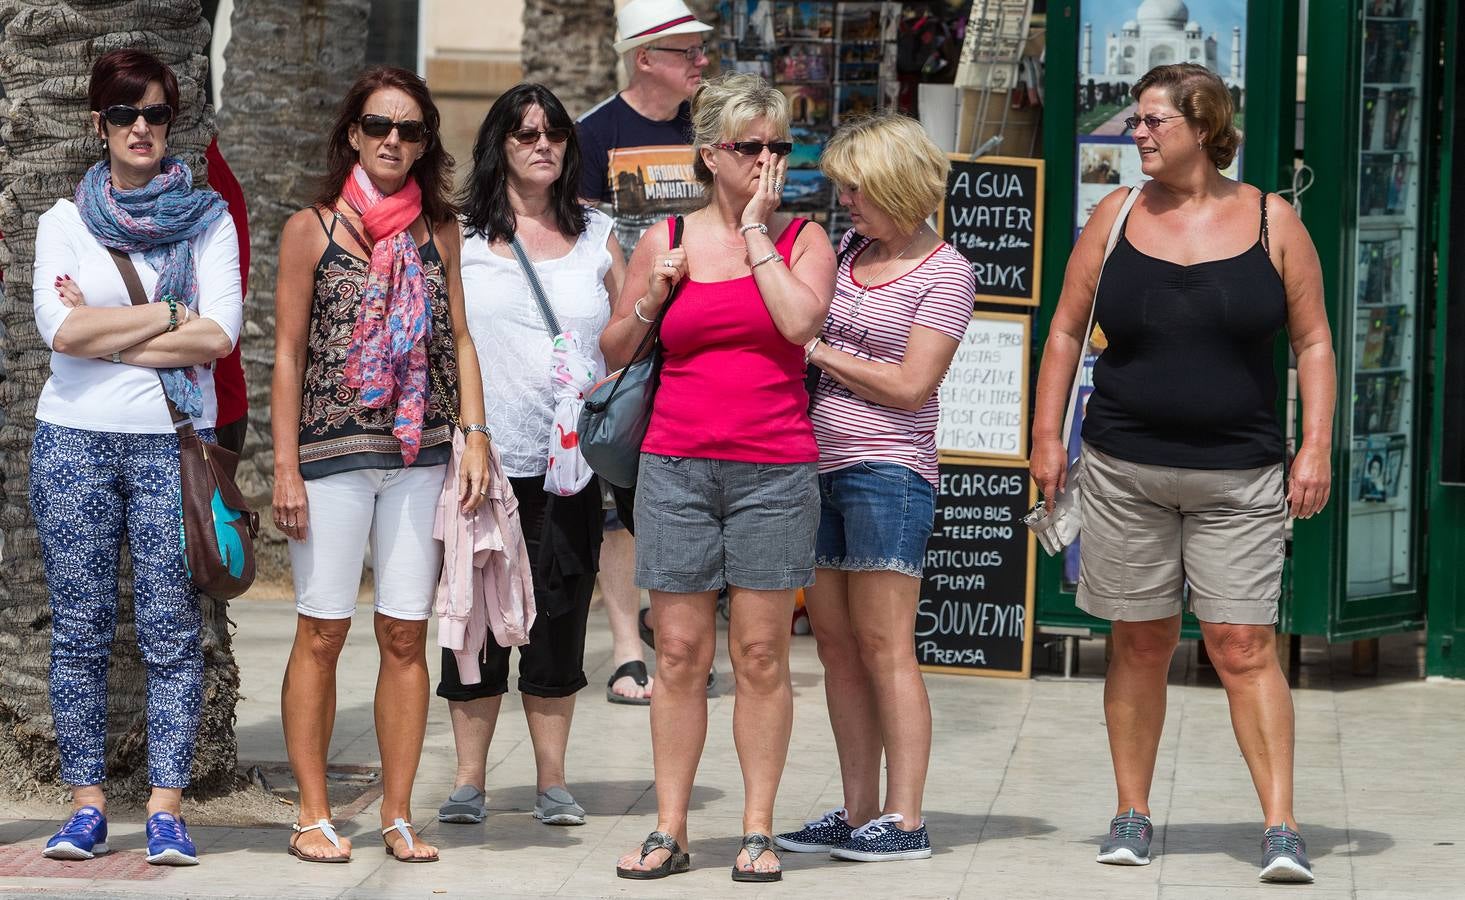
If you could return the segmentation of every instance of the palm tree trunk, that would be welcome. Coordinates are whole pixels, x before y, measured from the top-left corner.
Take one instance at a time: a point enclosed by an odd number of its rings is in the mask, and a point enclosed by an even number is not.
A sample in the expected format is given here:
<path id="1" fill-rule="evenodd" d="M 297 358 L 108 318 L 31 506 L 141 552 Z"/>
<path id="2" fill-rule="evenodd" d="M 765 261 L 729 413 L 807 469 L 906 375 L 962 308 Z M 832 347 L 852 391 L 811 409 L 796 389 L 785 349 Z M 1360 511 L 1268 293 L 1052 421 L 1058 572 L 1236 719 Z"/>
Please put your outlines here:
<path id="1" fill-rule="evenodd" d="M 613 0 L 525 0 L 523 10 L 522 64 L 524 81 L 541 83 L 555 93 L 572 117 L 577 117 L 615 91 L 617 58 L 613 50 L 615 23 Z"/>
<path id="2" fill-rule="evenodd" d="M 251 250 L 250 295 L 246 299 L 241 356 L 245 371 L 250 410 L 246 446 L 236 480 L 255 509 L 266 509 L 270 503 L 273 475 L 269 407 L 273 361 L 274 297 L 280 233 L 289 216 L 307 204 L 324 170 L 326 142 L 339 103 L 364 64 L 369 0 L 235 0 L 230 39 L 225 51 L 224 80 L 219 115 L 219 147 L 248 197 Z M 259 545 L 261 571 L 288 572 L 283 538 L 270 522 Z"/>
<path id="3" fill-rule="evenodd" d="M 170 152 L 187 160 L 201 185 L 206 178 L 202 154 L 215 128 L 204 85 L 209 31 L 198 2 L 143 0 L 23 2 L 0 0 L 0 76 L 6 93 L 3 115 L 8 153 L 0 158 L 0 232 L 0 264 L 5 274 L 5 296 L 0 308 L 0 354 L 5 370 L 0 396 L 0 525 L 4 551 L 0 575 L 0 791 L 24 793 L 55 789 L 59 771 L 47 685 L 50 627 L 49 601 L 34 525 L 28 509 L 28 467 L 36 401 L 49 372 L 49 355 L 34 326 L 30 286 L 37 218 L 59 198 L 69 198 L 84 171 L 101 155 L 100 141 L 90 132 L 86 92 L 91 63 L 101 53 L 126 46 L 148 49 L 172 67 L 179 80 L 182 109 L 170 135 Z M 108 789 L 115 796 L 139 796 L 147 787 L 144 671 L 137 650 L 128 573 L 125 569 L 109 680 Z M 205 791 L 233 785 L 236 779 L 236 746 L 232 731 L 239 676 L 231 654 L 226 604 L 204 598 L 205 704 L 193 774 L 194 788 Z"/>

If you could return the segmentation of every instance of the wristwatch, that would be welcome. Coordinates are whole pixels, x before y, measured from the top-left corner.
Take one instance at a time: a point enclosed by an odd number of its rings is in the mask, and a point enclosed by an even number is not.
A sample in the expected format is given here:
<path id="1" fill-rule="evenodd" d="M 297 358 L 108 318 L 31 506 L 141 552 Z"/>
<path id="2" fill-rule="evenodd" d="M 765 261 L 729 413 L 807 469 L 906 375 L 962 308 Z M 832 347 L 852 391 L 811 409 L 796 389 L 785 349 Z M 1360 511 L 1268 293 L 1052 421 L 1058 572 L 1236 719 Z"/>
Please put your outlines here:
<path id="1" fill-rule="evenodd" d="M 488 426 L 484 424 L 476 424 L 463 425 L 463 429 L 465 435 L 477 432 L 483 433 L 488 440 L 492 440 L 491 432 Z"/>

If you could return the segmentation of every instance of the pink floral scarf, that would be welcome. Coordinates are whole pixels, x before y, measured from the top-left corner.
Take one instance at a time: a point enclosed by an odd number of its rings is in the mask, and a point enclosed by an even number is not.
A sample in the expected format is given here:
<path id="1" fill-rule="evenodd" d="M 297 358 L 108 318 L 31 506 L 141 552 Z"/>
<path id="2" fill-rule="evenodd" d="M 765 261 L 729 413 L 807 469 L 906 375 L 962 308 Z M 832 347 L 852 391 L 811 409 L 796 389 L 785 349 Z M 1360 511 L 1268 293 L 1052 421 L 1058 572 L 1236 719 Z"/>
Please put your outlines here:
<path id="1" fill-rule="evenodd" d="M 404 186 L 391 196 L 382 194 L 358 163 L 343 187 L 342 198 L 360 216 L 372 245 L 368 275 L 344 370 L 346 385 L 359 391 L 363 404 L 374 409 L 395 405 L 393 433 L 400 442 L 404 464 L 411 466 L 419 452 L 428 391 L 428 342 L 431 336 L 431 309 L 421 256 L 409 228 L 421 213 L 421 191 L 416 179 L 409 176 Z"/>

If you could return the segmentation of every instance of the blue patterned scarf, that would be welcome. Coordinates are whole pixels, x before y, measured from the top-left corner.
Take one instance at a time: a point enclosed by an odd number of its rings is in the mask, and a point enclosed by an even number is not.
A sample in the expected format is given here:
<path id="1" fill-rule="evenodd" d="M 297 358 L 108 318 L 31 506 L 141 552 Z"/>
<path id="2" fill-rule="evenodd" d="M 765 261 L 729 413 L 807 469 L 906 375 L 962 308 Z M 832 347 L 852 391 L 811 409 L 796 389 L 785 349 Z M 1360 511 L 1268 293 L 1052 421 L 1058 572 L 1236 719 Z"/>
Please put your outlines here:
<path id="1" fill-rule="evenodd" d="M 197 312 L 199 291 L 191 239 L 205 232 L 218 218 L 227 214 L 227 203 L 213 190 L 194 190 L 192 171 L 183 161 L 175 157 L 163 157 L 161 172 L 144 187 L 128 191 L 114 190 L 108 159 L 92 165 L 77 187 L 74 198 L 84 224 L 101 245 L 126 253 L 140 252 L 159 275 L 152 301 L 160 302 L 170 295 Z M 160 369 L 164 390 L 182 412 L 195 417 L 203 415 L 203 398 L 194 366 Z"/>

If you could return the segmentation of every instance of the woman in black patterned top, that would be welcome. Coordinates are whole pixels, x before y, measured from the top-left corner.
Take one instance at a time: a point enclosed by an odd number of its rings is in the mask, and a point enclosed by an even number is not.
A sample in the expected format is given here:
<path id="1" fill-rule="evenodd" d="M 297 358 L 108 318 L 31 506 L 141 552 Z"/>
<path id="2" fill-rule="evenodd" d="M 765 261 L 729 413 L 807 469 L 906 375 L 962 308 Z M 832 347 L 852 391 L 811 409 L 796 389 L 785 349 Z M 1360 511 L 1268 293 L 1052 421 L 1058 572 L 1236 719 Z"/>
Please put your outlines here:
<path id="1" fill-rule="evenodd" d="M 399 861 L 436 861 L 437 850 L 416 838 L 409 801 L 425 731 L 428 697 L 425 640 L 443 550 L 432 534 L 457 421 L 467 433 L 456 494 L 464 512 L 476 507 L 486 490 L 489 449 L 478 363 L 466 326 L 459 268 L 459 232 L 448 193 L 452 161 L 435 137 L 439 116 L 422 78 L 402 69 L 376 68 L 364 73 L 348 93 L 330 139 L 326 181 L 315 205 L 292 216 L 282 234 L 276 305 L 276 356 L 272 400 L 275 469 L 274 522 L 289 539 L 299 624 L 281 692 L 286 745 L 302 797 L 290 854 L 311 862 L 345 862 L 352 848 L 331 826 L 325 772 L 335 707 L 335 666 L 353 616 L 368 540 L 372 550 L 375 587 L 374 628 L 381 658 L 375 705 L 384 787 L 381 815 L 387 850 Z"/>

